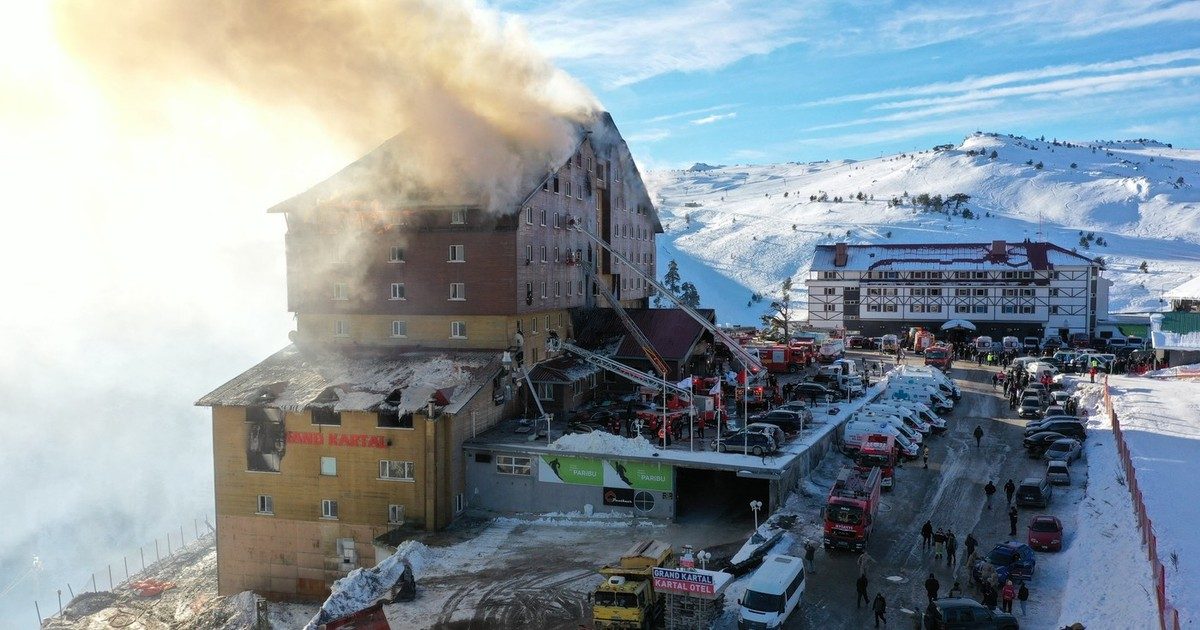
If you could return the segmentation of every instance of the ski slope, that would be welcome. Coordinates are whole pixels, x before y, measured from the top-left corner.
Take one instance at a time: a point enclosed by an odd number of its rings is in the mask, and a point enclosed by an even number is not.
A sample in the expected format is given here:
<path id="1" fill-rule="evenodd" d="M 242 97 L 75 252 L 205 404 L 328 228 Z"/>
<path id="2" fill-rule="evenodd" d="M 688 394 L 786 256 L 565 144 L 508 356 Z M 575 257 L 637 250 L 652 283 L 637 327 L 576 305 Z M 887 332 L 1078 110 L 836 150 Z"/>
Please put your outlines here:
<path id="1" fill-rule="evenodd" d="M 646 176 L 666 232 L 658 237 L 659 271 L 665 273 L 667 261 L 677 260 L 683 280 L 696 284 L 705 307 L 716 308 L 720 323 L 756 324 L 784 277 L 796 279 L 795 298 L 806 301 L 803 283 L 816 245 L 833 243 L 986 242 L 993 240 L 1044 239 L 1105 260 L 1112 286 L 1111 310 L 1158 310 L 1162 294 L 1200 273 L 1200 150 L 1178 149 L 1153 141 L 1058 142 L 975 132 L 957 146 L 870 159 L 741 166 L 695 165 L 691 170 L 653 171 Z M 971 197 L 958 208 L 948 203 L 944 212 L 927 211 L 911 203 L 921 193 L 946 198 L 959 192 Z M 1079 244 L 1081 233 L 1096 236 L 1086 249 Z M 754 292 L 766 295 L 763 302 L 748 304 Z M 961 210 L 968 209 L 976 218 L 963 218 Z M 1145 260 L 1149 274 L 1138 269 Z M 810 200 L 825 194 L 829 201 Z"/>

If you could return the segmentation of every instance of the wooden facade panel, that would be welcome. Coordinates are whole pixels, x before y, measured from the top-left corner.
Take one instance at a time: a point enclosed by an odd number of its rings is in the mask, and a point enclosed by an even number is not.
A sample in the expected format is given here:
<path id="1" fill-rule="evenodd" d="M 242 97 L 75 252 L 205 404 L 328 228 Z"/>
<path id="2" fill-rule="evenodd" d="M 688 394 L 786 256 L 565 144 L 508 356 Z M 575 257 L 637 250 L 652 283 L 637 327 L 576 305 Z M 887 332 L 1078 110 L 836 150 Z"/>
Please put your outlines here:
<path id="1" fill-rule="evenodd" d="M 301 340 L 329 343 L 361 344 L 377 346 L 420 347 L 446 349 L 490 349 L 503 350 L 514 344 L 515 334 L 519 329 L 530 342 L 534 336 L 544 345 L 546 315 L 550 317 L 551 327 L 561 335 L 570 336 L 570 317 L 566 310 L 533 311 L 524 315 L 478 316 L 319 315 L 305 314 L 297 316 L 297 329 Z M 467 333 L 467 339 L 450 338 L 452 321 L 465 322 Z M 407 334 L 403 337 L 392 337 L 392 321 L 403 321 Z M 349 335 L 342 337 L 335 336 L 335 320 L 345 320 Z M 531 333 L 533 317 L 538 318 L 537 333 Z"/>

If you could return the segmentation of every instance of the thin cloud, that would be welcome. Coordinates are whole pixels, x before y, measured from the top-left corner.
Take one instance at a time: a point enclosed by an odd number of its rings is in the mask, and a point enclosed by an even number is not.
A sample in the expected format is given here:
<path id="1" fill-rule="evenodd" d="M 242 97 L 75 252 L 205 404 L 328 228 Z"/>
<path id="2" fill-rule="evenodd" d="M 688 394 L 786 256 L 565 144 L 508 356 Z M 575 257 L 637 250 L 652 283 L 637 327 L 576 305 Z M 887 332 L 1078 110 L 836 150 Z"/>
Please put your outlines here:
<path id="1" fill-rule="evenodd" d="M 724 114 L 716 114 L 697 119 L 691 120 L 689 124 L 696 125 L 707 125 L 723 120 L 731 119 L 737 116 L 736 111 Z"/>
<path id="2" fill-rule="evenodd" d="M 624 137 L 628 142 L 649 143 L 657 142 L 666 139 L 672 135 L 670 131 L 665 129 L 648 129 L 648 130 L 633 132 Z"/>
<path id="3" fill-rule="evenodd" d="M 657 116 L 649 119 L 645 122 L 654 123 L 663 122 L 680 118 L 717 111 L 727 110 L 737 106 L 740 104 L 723 104 L 710 107 L 690 110 Z"/>
<path id="4" fill-rule="evenodd" d="M 948 104 L 940 106 L 912 110 L 879 116 L 860 118 L 848 121 L 807 127 L 801 131 L 807 132 L 829 130 L 889 122 L 899 122 L 934 117 L 950 113 L 991 108 L 999 104 L 1000 100 L 983 100 Z"/>

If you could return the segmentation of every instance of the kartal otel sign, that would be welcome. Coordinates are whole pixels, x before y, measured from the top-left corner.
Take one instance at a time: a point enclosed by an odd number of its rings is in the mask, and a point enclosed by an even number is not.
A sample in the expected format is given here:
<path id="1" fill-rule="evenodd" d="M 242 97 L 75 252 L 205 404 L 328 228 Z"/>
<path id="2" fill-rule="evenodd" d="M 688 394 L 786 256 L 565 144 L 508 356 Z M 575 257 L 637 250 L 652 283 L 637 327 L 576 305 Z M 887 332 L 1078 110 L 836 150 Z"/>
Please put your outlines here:
<path id="1" fill-rule="evenodd" d="M 655 592 L 669 592 L 686 595 L 701 596 L 714 596 L 717 592 L 715 575 L 711 572 L 702 570 L 683 570 L 659 567 L 654 567 L 652 573 L 653 585 Z"/>
<path id="2" fill-rule="evenodd" d="M 360 434 L 348 434 L 287 431 L 286 440 L 289 444 L 322 445 L 376 448 L 386 448 L 387 444 L 384 436 Z"/>

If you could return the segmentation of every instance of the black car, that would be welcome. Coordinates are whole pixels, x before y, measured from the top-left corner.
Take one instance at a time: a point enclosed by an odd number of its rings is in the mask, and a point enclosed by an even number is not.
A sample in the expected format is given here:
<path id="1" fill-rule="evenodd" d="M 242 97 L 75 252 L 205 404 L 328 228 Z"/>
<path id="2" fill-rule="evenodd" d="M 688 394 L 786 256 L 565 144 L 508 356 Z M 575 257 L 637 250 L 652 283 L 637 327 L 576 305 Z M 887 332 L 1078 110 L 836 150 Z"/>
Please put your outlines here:
<path id="1" fill-rule="evenodd" d="M 1022 418 L 1029 418 L 1040 419 L 1042 416 L 1042 405 L 1040 397 L 1034 394 L 1023 397 L 1018 408 L 1018 415 Z"/>
<path id="2" fill-rule="evenodd" d="M 961 597 L 957 598 L 940 598 L 933 600 L 930 606 L 926 608 L 924 615 L 924 627 L 951 630 L 1018 630 L 1019 624 L 1014 615 L 996 610 L 990 610 L 975 599 Z"/>
<path id="3" fill-rule="evenodd" d="M 822 384 L 809 382 L 802 382 L 794 385 L 792 390 L 795 397 L 802 400 L 808 400 L 811 402 L 824 402 L 831 397 L 835 401 L 841 399 L 841 395 L 833 389 Z"/>
<path id="4" fill-rule="evenodd" d="M 774 452 L 778 446 L 769 436 L 760 432 L 752 431 L 746 432 L 744 429 L 723 434 L 719 441 L 715 439 L 711 442 L 712 449 L 721 452 L 733 451 L 760 456 Z"/>
<path id="5" fill-rule="evenodd" d="M 1043 352 L 1051 352 L 1056 351 L 1062 348 L 1064 344 L 1059 338 L 1049 338 L 1044 341 L 1042 345 Z"/>
<path id="6" fill-rule="evenodd" d="M 1082 441 L 1086 439 L 1086 430 L 1082 422 L 1075 420 L 1067 420 L 1059 419 L 1031 425 L 1025 429 L 1024 436 L 1028 437 L 1038 433 L 1047 431 L 1060 433 L 1066 437 L 1074 438 Z"/>
<path id="7" fill-rule="evenodd" d="M 1056 441 L 1068 437 L 1060 433 L 1051 431 L 1042 431 L 1024 438 L 1023 443 L 1030 457 L 1039 458 L 1043 455 L 1046 449 Z"/>
<path id="8" fill-rule="evenodd" d="M 803 418 L 802 413 L 780 409 L 776 409 L 771 411 L 750 416 L 749 422 L 754 423 L 763 423 L 775 425 L 781 429 L 786 433 L 797 433 L 803 430 Z"/>
<path id="9" fill-rule="evenodd" d="M 1031 477 L 1023 480 L 1017 487 L 1015 495 L 1015 504 L 1019 507 L 1047 507 L 1051 501 L 1053 489 L 1051 484 L 1046 477 Z"/>

